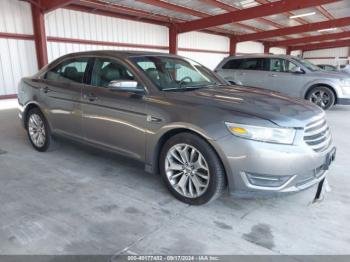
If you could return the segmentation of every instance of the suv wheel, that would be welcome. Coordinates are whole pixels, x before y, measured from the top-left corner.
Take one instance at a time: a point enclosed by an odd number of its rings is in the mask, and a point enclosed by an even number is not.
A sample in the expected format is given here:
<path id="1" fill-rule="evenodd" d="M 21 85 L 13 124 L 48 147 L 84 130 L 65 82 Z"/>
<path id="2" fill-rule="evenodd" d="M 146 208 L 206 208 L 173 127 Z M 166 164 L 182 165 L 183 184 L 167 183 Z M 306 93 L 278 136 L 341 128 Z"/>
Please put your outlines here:
<path id="1" fill-rule="evenodd" d="M 47 151 L 50 145 L 51 139 L 51 133 L 47 122 L 44 116 L 41 111 L 37 108 L 36 108 L 29 110 L 27 117 L 26 128 L 29 139 L 33 147 L 38 151 L 42 152 Z"/>
<path id="2" fill-rule="evenodd" d="M 163 180 L 173 195 L 178 199 L 183 202 L 194 205 L 199 205 L 207 203 L 217 198 L 222 193 L 226 186 L 226 179 L 224 169 L 216 153 L 205 140 L 195 135 L 188 133 L 181 133 L 169 139 L 165 144 L 162 150 L 160 160 L 160 169 Z"/>
<path id="3" fill-rule="evenodd" d="M 323 109 L 323 110 L 327 110 L 331 108 L 335 103 L 335 95 L 331 89 L 327 87 L 323 86 L 318 86 L 309 91 L 308 96 L 307 94 L 307 99 L 311 102 L 317 105 Z"/>

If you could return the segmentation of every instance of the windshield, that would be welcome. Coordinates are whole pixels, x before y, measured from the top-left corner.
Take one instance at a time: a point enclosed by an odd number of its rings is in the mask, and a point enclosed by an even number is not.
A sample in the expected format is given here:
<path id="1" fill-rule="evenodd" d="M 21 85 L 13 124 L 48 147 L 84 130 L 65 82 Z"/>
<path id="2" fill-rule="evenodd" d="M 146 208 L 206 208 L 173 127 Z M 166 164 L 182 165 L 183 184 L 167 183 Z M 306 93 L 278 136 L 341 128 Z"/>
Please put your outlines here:
<path id="1" fill-rule="evenodd" d="M 187 90 L 205 87 L 217 84 L 221 84 L 220 80 L 211 72 L 201 65 L 191 60 L 165 56 L 138 56 L 136 57 L 131 57 L 130 60 L 141 69 L 154 84 L 161 90 L 165 91 L 170 90 L 174 91 L 181 90 Z"/>
<path id="2" fill-rule="evenodd" d="M 302 59 L 298 58 L 294 58 L 292 59 L 298 62 L 311 71 L 321 71 L 321 68 L 315 65 L 309 61 Z"/>

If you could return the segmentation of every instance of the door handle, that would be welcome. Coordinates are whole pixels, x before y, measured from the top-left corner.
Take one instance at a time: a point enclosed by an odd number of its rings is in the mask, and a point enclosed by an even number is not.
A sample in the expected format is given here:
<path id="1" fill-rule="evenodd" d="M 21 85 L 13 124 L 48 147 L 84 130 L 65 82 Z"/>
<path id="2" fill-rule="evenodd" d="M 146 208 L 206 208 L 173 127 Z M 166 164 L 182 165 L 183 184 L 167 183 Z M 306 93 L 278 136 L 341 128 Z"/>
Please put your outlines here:
<path id="1" fill-rule="evenodd" d="M 271 77 L 277 77 L 277 75 L 275 74 L 270 74 Z"/>
<path id="2" fill-rule="evenodd" d="M 95 94 L 91 93 L 87 94 L 86 94 L 82 97 L 86 100 L 88 100 L 92 102 L 93 101 L 97 100 L 98 98 Z"/>
<path id="3" fill-rule="evenodd" d="M 147 121 L 150 122 L 161 122 L 162 120 L 162 119 L 155 117 L 154 117 L 150 115 L 147 116 Z"/>
<path id="4" fill-rule="evenodd" d="M 50 91 L 49 87 L 45 86 L 47 87 L 42 88 L 43 92 L 46 94 L 50 92 L 51 90 Z"/>

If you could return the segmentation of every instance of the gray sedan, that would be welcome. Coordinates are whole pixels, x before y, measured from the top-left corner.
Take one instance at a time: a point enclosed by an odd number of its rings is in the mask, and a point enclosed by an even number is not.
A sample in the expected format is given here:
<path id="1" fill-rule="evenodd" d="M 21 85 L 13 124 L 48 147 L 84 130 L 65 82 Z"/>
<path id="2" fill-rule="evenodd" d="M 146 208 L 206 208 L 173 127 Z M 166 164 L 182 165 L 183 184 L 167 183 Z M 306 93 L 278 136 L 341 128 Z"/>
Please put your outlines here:
<path id="1" fill-rule="evenodd" d="M 32 77 L 22 79 L 19 88 L 20 117 L 27 131 L 29 139 L 35 149 L 42 152 L 49 149 L 53 135 L 60 135 L 125 155 L 144 162 L 147 171 L 159 173 L 172 194 L 180 200 L 190 204 L 204 204 L 216 198 L 226 189 L 237 196 L 296 192 L 314 185 L 325 177 L 335 153 L 329 128 L 323 111 L 316 106 L 306 101 L 259 89 L 231 86 L 203 66 L 191 60 L 173 55 L 136 52 L 96 51 L 66 55 L 54 61 Z"/>

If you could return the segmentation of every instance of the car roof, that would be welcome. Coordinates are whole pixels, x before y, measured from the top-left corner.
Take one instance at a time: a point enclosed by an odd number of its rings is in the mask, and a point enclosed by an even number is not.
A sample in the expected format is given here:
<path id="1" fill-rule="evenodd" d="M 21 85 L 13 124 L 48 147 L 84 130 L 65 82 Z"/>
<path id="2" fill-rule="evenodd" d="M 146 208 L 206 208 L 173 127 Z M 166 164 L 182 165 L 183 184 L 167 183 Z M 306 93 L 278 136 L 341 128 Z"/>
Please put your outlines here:
<path id="1" fill-rule="evenodd" d="M 176 56 L 176 55 L 165 53 L 160 52 L 142 51 L 125 50 L 121 51 L 117 50 L 95 50 L 93 51 L 88 51 L 80 52 L 70 53 L 61 57 L 62 58 L 67 58 L 77 56 L 109 56 L 114 57 L 125 58 L 135 56 L 165 56 L 163 55 L 170 56 Z"/>
<path id="2" fill-rule="evenodd" d="M 235 59 L 250 58 L 298 58 L 295 56 L 287 55 L 283 55 L 265 54 L 243 54 L 245 55 L 241 55 L 231 56 L 227 58 L 233 59 L 231 58 Z"/>

